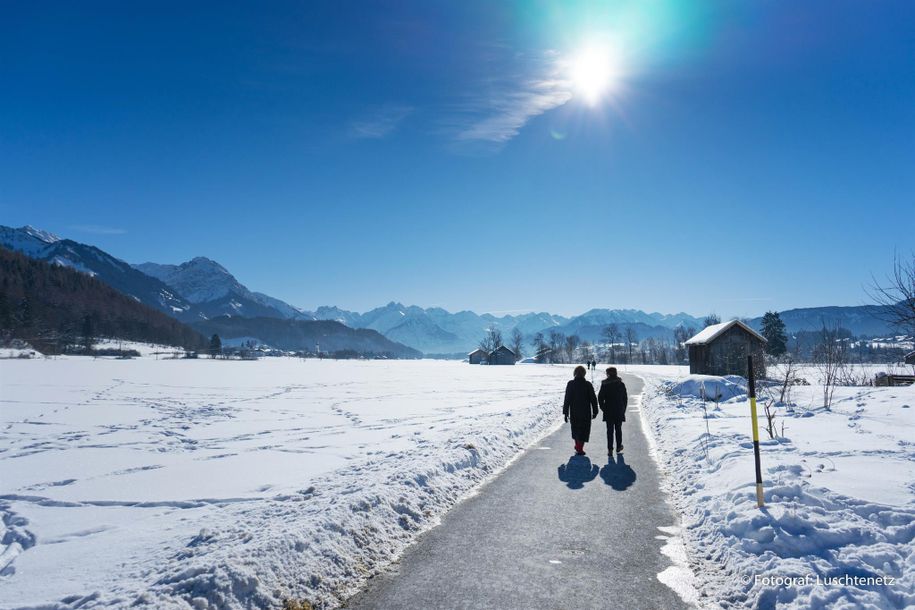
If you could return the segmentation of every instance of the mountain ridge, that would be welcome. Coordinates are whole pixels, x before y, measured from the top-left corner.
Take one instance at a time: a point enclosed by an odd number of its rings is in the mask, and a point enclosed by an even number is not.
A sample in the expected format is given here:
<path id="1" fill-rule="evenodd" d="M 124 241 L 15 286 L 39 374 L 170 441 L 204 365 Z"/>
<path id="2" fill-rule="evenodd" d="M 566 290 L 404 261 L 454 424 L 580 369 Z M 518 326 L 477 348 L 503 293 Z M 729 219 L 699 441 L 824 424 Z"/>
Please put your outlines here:
<path id="1" fill-rule="evenodd" d="M 196 306 L 208 318 L 229 315 L 248 317 L 279 317 L 285 319 L 314 319 L 312 316 L 281 300 L 262 293 L 252 291 L 238 281 L 227 269 L 217 262 L 204 256 L 198 256 L 179 264 L 162 264 L 150 262 L 133 265 L 134 268 L 163 282 Z"/>
<path id="2" fill-rule="evenodd" d="M 440 307 L 422 307 L 394 301 L 361 313 L 326 304 L 310 312 L 266 294 L 248 289 L 223 266 L 210 258 L 199 256 L 176 265 L 149 262 L 131 265 L 93 246 L 66 239 L 30 226 L 17 229 L 0 226 L 0 244 L 40 260 L 70 267 L 98 278 L 120 291 L 183 321 L 197 321 L 223 316 L 250 318 L 266 317 L 290 320 L 336 321 L 350 328 L 372 330 L 428 354 L 451 355 L 466 353 L 475 347 L 490 326 L 500 329 L 506 342 L 514 329 L 521 331 L 526 343 L 537 331 L 547 334 L 552 330 L 593 342 L 603 341 L 603 329 L 610 324 L 616 324 L 621 331 L 631 327 L 639 339 L 655 338 L 672 340 L 676 327 L 702 329 L 703 319 L 682 312 L 671 314 L 630 309 L 593 308 L 581 314 L 569 317 L 542 312 L 498 315 L 463 310 L 452 313 Z M 840 325 L 859 335 L 882 336 L 893 332 L 874 306 L 827 306 L 789 309 L 780 313 L 789 333 L 816 330 L 825 322 Z M 757 329 L 761 323 L 761 315 L 748 320 Z"/>
<path id="3" fill-rule="evenodd" d="M 423 355 L 420 351 L 392 340 L 372 329 L 354 329 L 336 321 L 320 320 L 295 320 L 270 317 L 244 318 L 239 317 L 222 316 L 195 322 L 190 327 L 206 336 L 217 334 L 223 339 L 229 340 L 237 338 L 255 338 L 262 343 L 278 349 L 287 350 L 329 353 L 340 351 L 352 351 L 367 355 L 401 358 L 418 358 Z"/>

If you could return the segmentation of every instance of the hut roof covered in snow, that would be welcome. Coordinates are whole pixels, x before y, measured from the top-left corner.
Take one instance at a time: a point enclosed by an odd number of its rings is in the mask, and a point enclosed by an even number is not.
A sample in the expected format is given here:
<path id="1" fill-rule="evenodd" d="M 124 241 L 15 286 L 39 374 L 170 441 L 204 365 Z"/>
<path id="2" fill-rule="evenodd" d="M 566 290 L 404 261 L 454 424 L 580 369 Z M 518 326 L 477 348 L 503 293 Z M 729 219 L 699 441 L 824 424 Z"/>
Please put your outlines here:
<path id="1" fill-rule="evenodd" d="M 751 334 L 763 342 L 768 342 L 765 338 L 742 321 L 734 319 L 730 321 L 708 326 L 690 339 L 686 341 L 686 345 L 702 345 L 710 343 L 733 326 L 738 325 Z"/>

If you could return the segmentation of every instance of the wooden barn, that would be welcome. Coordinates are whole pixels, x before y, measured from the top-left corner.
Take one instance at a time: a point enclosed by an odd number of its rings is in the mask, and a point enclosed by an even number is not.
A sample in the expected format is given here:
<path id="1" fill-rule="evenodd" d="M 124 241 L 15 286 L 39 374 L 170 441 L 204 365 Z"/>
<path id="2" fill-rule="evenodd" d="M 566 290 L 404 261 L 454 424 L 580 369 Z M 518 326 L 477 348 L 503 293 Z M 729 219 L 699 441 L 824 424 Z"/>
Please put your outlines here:
<path id="1" fill-rule="evenodd" d="M 488 360 L 490 365 L 514 365 L 517 359 L 515 353 L 504 345 L 497 348 L 489 354 Z"/>
<path id="2" fill-rule="evenodd" d="M 905 364 L 911 365 L 915 365 L 915 351 L 912 351 L 905 356 L 904 359 Z"/>
<path id="3" fill-rule="evenodd" d="M 747 355 L 753 355 L 755 374 L 758 379 L 765 376 L 764 352 L 767 341 L 764 337 L 738 319 L 707 327 L 686 342 L 689 352 L 690 373 L 694 374 L 747 376 Z"/>
<path id="4" fill-rule="evenodd" d="M 470 364 L 483 364 L 488 362 L 488 353 L 482 349 L 479 348 L 468 354 L 468 360 Z"/>

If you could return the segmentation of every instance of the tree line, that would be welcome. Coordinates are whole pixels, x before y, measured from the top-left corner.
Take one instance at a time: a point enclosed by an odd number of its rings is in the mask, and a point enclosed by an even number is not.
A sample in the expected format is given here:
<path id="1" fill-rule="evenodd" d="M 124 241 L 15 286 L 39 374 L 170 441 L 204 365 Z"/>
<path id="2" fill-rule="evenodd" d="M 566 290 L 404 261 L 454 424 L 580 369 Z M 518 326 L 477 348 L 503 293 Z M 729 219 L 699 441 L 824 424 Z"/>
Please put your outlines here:
<path id="1" fill-rule="evenodd" d="M 599 342 L 592 343 L 575 334 L 568 335 L 558 330 L 534 333 L 526 342 L 537 361 L 547 363 L 575 363 L 593 360 L 622 364 L 670 364 L 685 365 L 689 363 L 687 340 L 697 334 L 697 328 L 680 326 L 673 329 L 670 338 L 640 338 L 633 326 L 610 323 L 602 328 Z M 790 333 L 777 311 L 767 311 L 762 318 L 760 334 L 767 339 L 766 354 L 774 362 L 787 358 L 797 361 L 813 362 L 828 350 L 826 343 L 841 345 L 842 357 L 845 361 L 882 363 L 900 360 L 902 349 L 880 346 L 865 338 L 856 337 L 847 329 L 824 322 L 820 328 Z M 509 347 L 519 359 L 525 345 L 524 335 L 515 327 L 505 342 L 501 329 L 489 327 L 478 346 L 489 353 L 503 344 Z M 703 318 L 703 327 L 721 323 L 721 317 L 713 313 Z"/>

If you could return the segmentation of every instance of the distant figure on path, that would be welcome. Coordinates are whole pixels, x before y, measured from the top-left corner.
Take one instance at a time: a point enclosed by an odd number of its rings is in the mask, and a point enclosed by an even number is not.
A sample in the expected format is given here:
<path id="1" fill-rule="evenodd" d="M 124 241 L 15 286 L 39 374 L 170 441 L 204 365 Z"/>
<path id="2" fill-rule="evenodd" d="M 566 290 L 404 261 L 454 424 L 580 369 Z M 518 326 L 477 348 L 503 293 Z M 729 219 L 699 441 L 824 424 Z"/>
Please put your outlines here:
<path id="1" fill-rule="evenodd" d="M 606 423 L 607 431 L 608 455 L 613 456 L 613 438 L 615 432 L 617 450 L 618 454 L 623 451 L 622 437 L 622 424 L 625 420 L 625 414 L 628 398 L 625 385 L 619 376 L 615 367 L 606 368 L 607 377 L 602 381 L 598 399 L 600 408 L 603 413 L 603 419 Z"/>
<path id="2" fill-rule="evenodd" d="M 593 386 L 586 378 L 586 368 L 579 365 L 574 370 L 574 378 L 567 384 L 563 406 L 563 412 L 566 423 L 571 422 L 572 437 L 575 442 L 575 452 L 579 455 L 584 455 L 584 443 L 589 441 L 591 422 L 598 414 L 598 403 Z"/>

